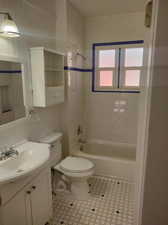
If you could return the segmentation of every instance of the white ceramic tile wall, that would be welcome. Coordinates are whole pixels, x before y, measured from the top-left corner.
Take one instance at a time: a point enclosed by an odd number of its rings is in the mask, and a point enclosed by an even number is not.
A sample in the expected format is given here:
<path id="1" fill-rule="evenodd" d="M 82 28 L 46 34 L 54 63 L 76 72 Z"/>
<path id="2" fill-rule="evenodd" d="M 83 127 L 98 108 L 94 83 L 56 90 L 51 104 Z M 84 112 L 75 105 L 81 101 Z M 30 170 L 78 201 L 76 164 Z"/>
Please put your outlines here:
<path id="1" fill-rule="evenodd" d="M 66 52 L 67 48 L 67 15 L 67 0 L 55 0 L 56 4 L 56 21 L 55 19 L 56 32 L 55 36 L 56 42 L 56 49 L 61 52 Z M 47 3 L 50 4 L 50 2 Z"/>
<path id="2" fill-rule="evenodd" d="M 30 65 L 28 51 L 29 47 L 42 45 L 46 47 L 58 49 L 60 51 L 67 51 L 72 53 L 72 66 L 78 67 L 82 67 L 83 61 L 78 57 L 74 57 L 77 51 L 84 53 L 84 29 L 86 33 L 85 49 L 90 49 L 91 43 L 95 42 L 137 39 L 143 39 L 143 31 L 142 27 L 143 13 L 123 15 L 117 15 L 109 17 L 99 17 L 84 19 L 77 10 L 73 8 L 71 4 L 67 3 L 66 0 L 52 0 L 49 5 L 45 0 L 45 2 L 28 0 L 30 1 L 15 0 L 11 1 L 3 0 L 1 6 L 2 10 L 9 11 L 16 21 L 22 33 L 21 41 L 0 38 L 0 49 L 2 54 L 6 54 L 14 56 L 18 55 L 24 58 L 26 62 L 26 83 L 28 104 L 32 105 L 31 86 L 31 80 Z M 2 136 L 1 144 L 3 145 L 8 142 L 12 143 L 30 135 L 35 137 L 44 135 L 54 129 L 62 129 L 66 133 L 68 126 L 68 134 L 70 142 L 74 139 L 78 124 L 83 124 L 83 114 L 84 110 L 83 105 L 83 78 L 86 77 L 85 88 L 86 91 L 85 106 L 87 114 L 86 126 L 89 138 L 111 140 L 117 142 L 127 142 L 132 143 L 136 142 L 137 101 L 138 95 L 131 96 L 127 95 L 112 95 L 100 94 L 91 94 L 89 85 L 91 74 L 89 73 L 70 72 L 66 75 L 71 84 L 67 90 L 68 100 L 64 106 L 58 106 L 42 110 L 37 110 L 41 119 L 40 121 L 27 121 L 17 125 L 10 129 L 6 128 L 2 133 L 0 129 L 0 140 Z M 114 102 L 117 100 L 126 100 L 127 104 L 125 113 L 113 113 Z M 102 112 L 106 120 L 100 122 L 101 111 L 102 107 L 100 103 L 100 97 L 105 107 L 111 102 L 111 110 Z M 125 20 L 130 21 L 129 26 L 125 27 Z M 99 32 L 100 25 L 104 32 Z M 90 68 L 90 60 L 86 66 Z M 62 126 L 59 124 L 62 116 Z M 120 28 L 118 31 L 117 24 L 120 24 Z M 113 30 L 108 28 L 113 26 Z M 84 28 L 84 23 L 86 23 L 86 27 Z M 129 131 L 126 129 L 129 125 Z M 109 122 L 112 117 L 111 124 Z M 102 22 L 105 25 L 101 26 Z"/>
<path id="3" fill-rule="evenodd" d="M 74 140 L 76 140 L 77 128 L 79 124 L 82 125 L 83 123 L 84 102 L 83 85 L 83 73 L 75 71 L 67 71 L 65 77 L 66 75 L 67 95 L 66 100 L 66 104 L 62 108 L 63 121 L 62 128 L 66 134 L 66 138 L 64 142 L 64 152 L 68 153 L 68 145 L 73 148 Z M 83 61 L 80 56 L 76 56 L 76 52 L 84 53 L 84 19 L 76 9 L 67 1 L 67 37 L 68 37 L 67 44 L 67 51 L 68 55 L 67 64 L 69 66 L 80 68 L 84 67 L 83 66 Z"/>
<path id="4" fill-rule="evenodd" d="M 138 104 L 139 94 L 129 94 L 107 93 L 91 93 L 91 73 L 87 73 L 85 76 L 85 115 L 86 133 L 88 139 L 95 139 L 106 140 L 115 142 L 136 143 L 137 133 L 137 128 Z M 118 14 L 110 16 L 96 17 L 88 17 L 85 22 L 86 40 L 85 45 L 88 58 L 86 65 L 86 68 L 91 68 L 91 47 L 93 43 L 104 42 L 126 41 L 131 40 L 139 40 L 144 39 L 144 12 L 138 12 L 136 13 L 122 14 Z M 116 101 L 125 101 L 127 104 L 121 107 L 126 111 L 122 112 L 114 112 Z"/>
<path id="5" fill-rule="evenodd" d="M 37 1 L 28 0 L 30 1 L 16 0 L 1 0 L 1 11 L 5 11 L 9 12 L 16 22 L 22 34 L 19 39 L 10 39 L 0 38 L 0 54 L 4 55 L 15 56 L 21 57 L 25 62 L 25 66 L 26 72 L 25 76 L 26 80 L 27 98 L 28 105 L 31 106 L 32 105 L 31 84 L 31 73 L 29 53 L 28 51 L 30 47 L 37 46 L 44 46 L 50 48 L 56 48 L 56 0 L 51 0 L 49 4 L 48 1 L 43 1 L 35 0 Z M 55 107 L 42 110 L 37 110 L 38 114 L 41 119 L 36 121 L 36 122 L 28 120 L 21 122 L 16 125 L 4 128 L 0 128 L 0 146 L 8 144 L 12 144 L 30 136 L 38 137 L 47 133 L 54 129 L 59 130 L 60 126 L 59 110 L 60 106 Z"/>

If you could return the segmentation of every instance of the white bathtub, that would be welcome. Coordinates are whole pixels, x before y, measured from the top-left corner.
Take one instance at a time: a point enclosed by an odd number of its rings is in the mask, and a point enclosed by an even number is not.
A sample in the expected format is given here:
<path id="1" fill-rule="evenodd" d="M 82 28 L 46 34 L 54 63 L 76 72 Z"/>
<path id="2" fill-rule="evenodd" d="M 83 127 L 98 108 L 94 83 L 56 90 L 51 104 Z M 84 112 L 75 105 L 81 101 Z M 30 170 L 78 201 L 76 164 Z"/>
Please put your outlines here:
<path id="1" fill-rule="evenodd" d="M 120 143 L 105 143 L 95 143 L 91 142 L 84 145 L 83 144 L 83 149 L 76 151 L 75 155 L 87 158 L 94 162 L 96 167 L 96 171 L 95 171 L 97 175 L 111 176 L 114 177 L 122 178 L 129 181 L 134 182 L 135 167 L 136 147 L 135 145 L 124 144 Z"/>

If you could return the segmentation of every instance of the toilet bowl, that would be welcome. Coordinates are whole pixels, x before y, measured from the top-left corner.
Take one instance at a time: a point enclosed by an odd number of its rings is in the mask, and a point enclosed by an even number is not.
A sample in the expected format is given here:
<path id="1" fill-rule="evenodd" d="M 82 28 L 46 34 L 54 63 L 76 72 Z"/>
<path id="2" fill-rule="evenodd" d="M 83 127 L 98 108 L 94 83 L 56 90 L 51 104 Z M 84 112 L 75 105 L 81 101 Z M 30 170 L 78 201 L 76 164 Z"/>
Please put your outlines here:
<path id="1" fill-rule="evenodd" d="M 87 181 L 89 177 L 93 175 L 94 173 L 94 164 L 89 160 L 84 158 L 74 157 L 69 156 L 63 160 L 57 165 L 56 164 L 55 169 L 61 172 L 70 180 L 71 184 L 71 191 L 74 197 L 79 200 L 87 200 L 90 194 L 89 193 L 89 185 Z"/>
<path id="2" fill-rule="evenodd" d="M 89 177 L 93 175 L 95 166 L 90 160 L 83 158 L 70 156 L 62 160 L 62 135 L 63 134 L 54 132 L 49 135 L 38 140 L 42 143 L 45 143 L 50 144 L 51 148 L 50 155 L 50 165 L 53 171 L 56 170 L 60 172 L 64 175 L 61 180 L 62 183 L 62 181 L 66 181 L 66 177 L 70 182 L 71 188 L 71 191 L 74 197 L 79 200 L 87 200 L 89 196 L 89 186 L 87 181 Z M 53 193 L 55 193 L 55 186 L 59 186 L 60 185 L 55 185 L 55 182 L 57 174 L 54 173 L 52 178 L 53 188 Z"/>

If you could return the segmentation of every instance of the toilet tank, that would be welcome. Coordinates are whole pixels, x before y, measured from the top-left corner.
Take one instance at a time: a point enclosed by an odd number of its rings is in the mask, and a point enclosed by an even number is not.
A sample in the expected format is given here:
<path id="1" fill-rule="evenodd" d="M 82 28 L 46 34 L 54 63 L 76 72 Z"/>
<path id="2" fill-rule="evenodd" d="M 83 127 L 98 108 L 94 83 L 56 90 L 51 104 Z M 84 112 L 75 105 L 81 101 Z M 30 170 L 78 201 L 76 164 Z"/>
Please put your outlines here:
<path id="1" fill-rule="evenodd" d="M 44 143 L 50 144 L 50 163 L 51 167 L 54 167 L 55 166 L 61 161 L 62 157 L 62 133 L 58 133 L 55 132 L 51 133 L 51 134 L 44 137 L 39 140 L 39 142 Z"/>

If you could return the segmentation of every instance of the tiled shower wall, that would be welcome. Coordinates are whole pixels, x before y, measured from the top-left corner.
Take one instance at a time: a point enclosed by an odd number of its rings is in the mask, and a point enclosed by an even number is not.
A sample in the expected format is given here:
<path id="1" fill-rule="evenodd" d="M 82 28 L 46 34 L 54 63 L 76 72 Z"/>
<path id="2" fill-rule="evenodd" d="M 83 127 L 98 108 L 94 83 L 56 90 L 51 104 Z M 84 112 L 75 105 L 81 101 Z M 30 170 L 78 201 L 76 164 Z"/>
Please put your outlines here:
<path id="1" fill-rule="evenodd" d="M 92 73 L 85 73 L 85 115 L 86 135 L 89 140 L 97 140 L 123 143 L 136 144 L 137 134 L 138 112 L 138 108 L 139 94 L 131 93 L 132 94 L 118 93 L 95 93 L 91 91 L 91 83 Z M 93 17 L 86 18 L 85 25 L 85 32 L 86 38 L 85 45 L 86 53 L 87 57 L 86 68 L 91 68 L 92 58 L 92 44 L 95 43 L 114 42 L 119 41 L 144 40 L 144 12 L 138 12 L 136 13 L 122 14 L 118 14 L 109 16 L 105 16 Z M 125 109 L 120 111 L 115 112 L 114 108 Z M 123 102 L 125 103 L 117 106 L 117 104 L 121 103 Z"/>

